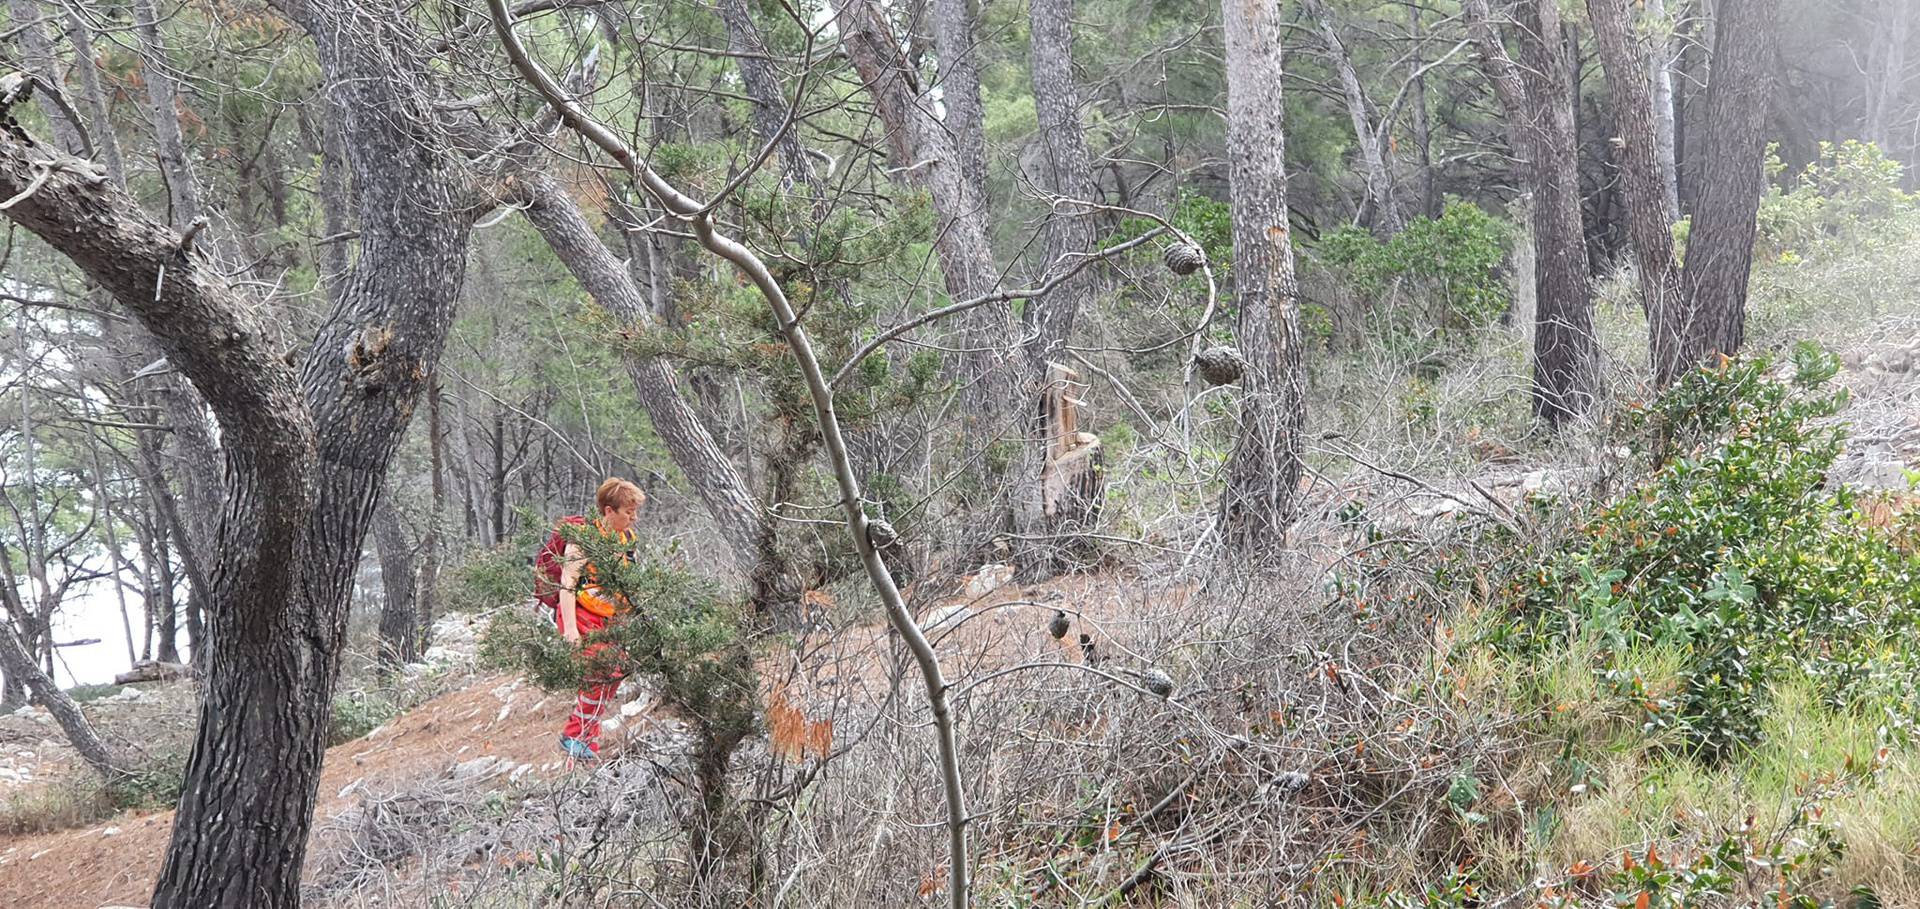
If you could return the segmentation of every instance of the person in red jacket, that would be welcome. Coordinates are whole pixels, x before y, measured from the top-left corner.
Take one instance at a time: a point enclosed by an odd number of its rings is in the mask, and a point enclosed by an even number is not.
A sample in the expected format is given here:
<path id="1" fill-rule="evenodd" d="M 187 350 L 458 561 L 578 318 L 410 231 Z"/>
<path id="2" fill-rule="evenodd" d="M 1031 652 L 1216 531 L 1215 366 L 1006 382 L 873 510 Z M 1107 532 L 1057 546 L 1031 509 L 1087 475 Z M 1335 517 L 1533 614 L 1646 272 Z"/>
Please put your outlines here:
<path id="1" fill-rule="evenodd" d="M 604 628 L 630 608 L 622 597 L 598 587 L 595 569 L 577 544 L 567 543 L 562 565 L 556 619 L 561 636 L 577 648 L 585 637 Z M 603 675 L 589 675 L 578 692 L 576 706 L 565 726 L 561 738 L 561 748 L 573 759 L 598 758 L 601 718 L 614 702 L 621 673 L 616 671 Z M 618 542 L 622 549 L 629 549 L 635 538 L 632 528 L 646 495 L 634 484 L 621 478 L 609 478 L 601 484 L 595 496 L 599 514 L 593 525 L 601 536 Z M 610 644 L 599 642 L 588 646 L 582 653 L 591 660 Z"/>

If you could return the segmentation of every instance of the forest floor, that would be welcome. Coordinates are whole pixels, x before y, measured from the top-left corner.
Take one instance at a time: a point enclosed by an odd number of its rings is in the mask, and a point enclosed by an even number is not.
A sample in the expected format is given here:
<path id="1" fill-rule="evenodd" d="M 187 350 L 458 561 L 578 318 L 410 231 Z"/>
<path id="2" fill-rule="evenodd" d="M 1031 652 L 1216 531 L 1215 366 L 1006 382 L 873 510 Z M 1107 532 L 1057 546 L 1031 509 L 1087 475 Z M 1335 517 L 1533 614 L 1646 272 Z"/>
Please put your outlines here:
<path id="1" fill-rule="evenodd" d="M 512 790 L 575 785 L 596 775 L 656 767 L 682 745 L 679 721 L 655 713 L 651 694 L 631 684 L 622 688 L 622 709 L 604 723 L 608 760 L 599 771 L 566 767 L 556 747 L 557 734 L 572 705 L 571 697 L 539 691 L 519 678 L 471 669 L 480 622 L 454 615 L 445 622 L 469 626 L 438 647 L 458 678 L 439 680 L 454 687 L 358 738 L 327 750 L 307 862 L 308 903 L 322 905 L 369 865 L 385 866 L 407 878 L 407 848 L 382 853 L 381 838 L 425 834 L 426 830 L 407 831 L 405 813 L 395 822 L 392 804 L 431 798 L 476 802 Z M 69 830 L 0 836 L 0 905 L 13 909 L 92 909 L 145 906 L 168 844 L 173 811 L 128 812 Z M 1078 659 L 1078 651 L 1049 640 L 1044 631 L 1055 601 L 1072 599 L 1077 613 L 1093 623 L 1119 621 L 1126 608 L 1115 584 L 1083 575 L 1028 590 L 993 576 L 939 601 L 923 616 L 935 641 L 973 667 L 1032 657 Z M 43 711 L 29 709 L 0 718 L 0 805 L 21 799 L 73 797 L 62 788 L 87 772 Z M 189 683 L 169 683 L 88 702 L 87 711 L 110 739 L 133 730 L 191 725 L 191 692 Z M 844 671 L 817 675 L 809 681 L 824 688 L 845 687 L 883 673 L 872 654 L 888 639 L 885 623 L 871 623 L 835 634 L 833 662 Z M 465 865 L 510 864 L 515 857 L 478 843 Z M 797 682 L 784 691 L 799 703 L 820 695 Z M 458 883 L 411 881 L 429 890 Z"/>
<path id="2" fill-rule="evenodd" d="M 554 741 L 571 703 L 565 698 L 545 695 L 508 676 L 475 674 L 461 687 L 427 701 L 367 735 L 330 748 L 324 762 L 314 835 L 310 840 L 310 869 L 324 868 L 327 826 L 358 803 L 357 794 L 368 783 L 415 784 L 442 779 L 484 785 L 565 772 Z M 80 828 L 32 835 L 0 836 L 0 905 L 16 909 L 93 909 L 104 906 L 145 906 L 161 863 L 171 829 L 172 811 L 125 814 Z M 0 719 L 0 743 L 32 739 L 32 748 L 10 750 L 12 766 L 0 775 L 0 799 L 20 798 L 61 784 L 62 773 L 85 773 L 58 738 L 58 730 L 29 714 Z M 112 703 L 88 712 L 110 730 L 179 721 L 185 694 L 183 685 L 170 685 L 137 700 Z"/>
<path id="3" fill-rule="evenodd" d="M 409 898 L 455 882 L 422 879 L 449 869 L 406 866 L 420 851 L 392 828 L 429 800 L 482 802 L 512 790 L 573 785 L 555 747 L 555 734 L 571 706 L 569 697 L 544 693 L 520 680 L 471 668 L 477 627 L 455 628 L 469 618 L 449 617 L 442 653 L 452 664 L 437 684 L 449 688 L 369 733 L 328 749 L 306 871 L 315 905 L 375 873 L 408 881 Z M 1023 661 L 1079 662 L 1079 648 L 1048 639 L 1044 628 L 1056 605 L 1066 605 L 1096 633 L 1095 647 L 1124 652 L 1130 626 L 1177 621 L 1185 598 L 1182 585 L 1136 586 L 1122 575 L 1079 575 L 1031 588 L 988 582 L 932 598 L 925 615 L 956 679 Z M 17 909 L 87 909 L 145 905 L 167 844 L 172 812 L 131 813 L 55 832 L 0 835 L 0 905 Z M 1834 479 L 1863 487 L 1908 490 L 1910 471 L 1920 470 L 1920 338 L 1904 326 L 1844 348 L 1842 381 L 1855 396 L 1847 417 L 1854 434 Z M 55 797 L 70 780 L 85 773 L 43 712 L 30 710 L 0 717 L 0 807 Z M 793 674 L 784 692 L 804 704 L 841 698 L 887 671 L 891 649 L 885 625 L 868 615 L 842 625 L 823 661 L 836 671 Z M 192 719 L 190 686 L 172 683 L 88 702 L 88 713 L 110 734 L 148 746 L 159 737 L 184 744 Z M 674 747 L 676 720 L 655 715 L 644 692 L 634 694 L 613 734 L 621 741 L 606 772 L 661 767 L 660 749 Z M 1492 497 L 1513 503 L 1553 480 L 1539 464 L 1486 464 L 1472 484 L 1435 480 L 1461 503 Z M 465 862 L 470 867 L 519 861 L 513 850 L 494 855 L 482 830 Z M 1410 520 L 1442 520 L 1454 509 L 1415 510 Z M 511 843 L 501 824 L 496 840 Z"/>

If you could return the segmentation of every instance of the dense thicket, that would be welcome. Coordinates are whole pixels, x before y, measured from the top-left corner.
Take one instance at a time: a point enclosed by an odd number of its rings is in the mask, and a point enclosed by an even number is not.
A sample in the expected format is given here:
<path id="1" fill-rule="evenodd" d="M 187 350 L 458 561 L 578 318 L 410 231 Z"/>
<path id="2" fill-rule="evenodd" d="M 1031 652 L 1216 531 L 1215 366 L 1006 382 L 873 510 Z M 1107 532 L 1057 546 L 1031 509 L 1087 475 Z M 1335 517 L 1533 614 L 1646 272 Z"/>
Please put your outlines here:
<path id="1" fill-rule="evenodd" d="M 652 496 L 644 526 L 748 609 L 704 612 L 752 630 L 726 644 L 805 626 L 826 588 L 865 576 L 940 586 L 998 560 L 1032 581 L 1148 552 L 1237 568 L 1295 551 L 1304 490 L 1358 456 L 1339 439 L 1376 396 L 1420 420 L 1444 369 L 1518 336 L 1527 395 L 1490 391 L 1486 424 L 1551 445 L 1744 344 L 1755 247 L 1778 260 L 1841 232 L 1826 206 L 1902 207 L 1920 142 L 1911 3 L 1556 0 L 1314 0 L 1211 6 L 1191 0 L 719 2 L 521 2 L 499 23 L 481 7 L 318 0 L 10 0 L 0 18 L 0 303 L 5 305 L 0 397 L 0 710 L 44 701 L 101 774 L 128 770 L 55 685 L 63 614 L 123 625 L 127 661 L 192 662 L 202 675 L 200 724 L 156 906 L 294 906 L 333 692 L 363 603 L 387 671 L 421 657 L 436 613 L 481 589 L 512 593 L 532 536 L 587 502 L 601 476 L 631 476 Z M 1638 281 L 1635 362 L 1606 361 L 1595 303 L 1618 274 Z M 715 792 L 744 733 L 728 725 L 703 786 Z M 522 37 L 531 59 L 510 64 L 496 25 Z M 909 641 L 908 604 L 886 598 Z"/>

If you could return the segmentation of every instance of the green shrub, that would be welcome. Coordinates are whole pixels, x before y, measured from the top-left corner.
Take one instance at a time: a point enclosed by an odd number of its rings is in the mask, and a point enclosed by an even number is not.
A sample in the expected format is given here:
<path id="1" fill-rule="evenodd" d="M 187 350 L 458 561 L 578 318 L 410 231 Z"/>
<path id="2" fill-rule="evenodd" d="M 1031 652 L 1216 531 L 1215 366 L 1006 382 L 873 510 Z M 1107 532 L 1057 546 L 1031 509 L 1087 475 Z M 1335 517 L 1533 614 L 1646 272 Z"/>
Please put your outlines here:
<path id="1" fill-rule="evenodd" d="M 75 686 L 66 692 L 75 702 L 84 703 L 116 695 L 125 687 L 117 684 L 88 684 Z"/>
<path id="2" fill-rule="evenodd" d="M 480 658 L 487 665 L 525 673 L 537 686 L 558 692 L 577 689 L 584 678 L 641 675 L 659 683 L 663 700 L 689 711 L 720 738 L 752 729 L 757 683 L 750 657 L 746 617 L 739 605 L 729 600 L 710 582 L 671 565 L 656 554 L 639 554 L 630 562 L 623 561 L 618 547 L 591 527 L 569 527 L 563 531 L 596 567 L 599 587 L 625 598 L 632 610 L 604 630 L 588 635 L 580 649 L 568 645 L 555 631 L 551 622 L 529 610 L 510 610 L 495 618 L 481 641 Z"/>
<path id="3" fill-rule="evenodd" d="M 109 797 L 116 810 L 156 810 L 173 808 L 177 803 L 183 788 L 187 753 L 183 749 L 156 754 L 126 777 L 116 781 L 108 789 Z"/>
<path id="4" fill-rule="evenodd" d="M 1344 227 L 1327 233 L 1314 249 L 1319 261 L 1338 272 L 1355 291 L 1376 304 L 1399 288 L 1414 301 L 1413 307 L 1372 307 L 1388 333 L 1401 338 L 1454 335 L 1488 325 L 1510 306 L 1512 294 L 1499 271 L 1510 250 L 1513 235 L 1507 224 L 1472 203 L 1452 199 L 1438 219 L 1415 218 L 1398 234 L 1383 242 L 1362 228 Z"/>
<path id="5" fill-rule="evenodd" d="M 1920 560 L 1902 550 L 1897 532 L 1862 520 L 1855 492 L 1826 485 L 1826 475 L 1840 451 L 1844 431 L 1827 420 L 1845 404 L 1845 393 L 1826 386 L 1839 367 L 1835 357 L 1806 344 L 1795 352 L 1793 377 L 1775 377 L 1767 359 L 1744 359 L 1693 372 L 1650 408 L 1636 408 L 1630 421 L 1644 453 L 1662 459 L 1654 474 L 1599 510 L 1562 552 L 1549 557 L 1521 583 L 1515 640 L 1532 644 L 1596 643 L 1603 674 L 1632 650 L 1658 649 L 1683 654 L 1682 689 L 1671 704 L 1646 701 L 1647 726 L 1675 725 L 1701 757 L 1717 760 L 1758 739 L 1772 686 L 1804 675 L 1831 708 L 1883 711 L 1891 728 L 1908 728 L 1916 711 L 1909 692 L 1920 677 L 1920 656 L 1912 639 L 1920 612 Z"/>
<path id="6" fill-rule="evenodd" d="M 1803 255 L 1839 242 L 1852 245 L 1872 243 L 1888 232 L 1883 229 L 1893 219 L 1920 214 L 1920 197 L 1902 191 L 1904 166 L 1872 143 L 1849 140 L 1843 143 L 1821 142 L 1818 156 L 1788 184 L 1780 179 L 1786 168 L 1774 150 L 1769 151 L 1768 170 L 1773 182 L 1759 210 L 1762 261 L 1797 263 Z"/>
<path id="7" fill-rule="evenodd" d="M 448 611 L 469 613 L 481 612 L 531 598 L 533 591 L 532 556 L 540 544 L 531 541 L 524 544 L 510 543 L 492 547 L 474 549 L 459 557 L 451 567 L 441 575 L 439 592 L 441 608 Z"/>
<path id="8" fill-rule="evenodd" d="M 385 695 L 374 692 L 350 692 L 337 696 L 332 706 L 328 737 L 329 747 L 362 737 L 399 715 L 401 711 L 398 705 Z"/>

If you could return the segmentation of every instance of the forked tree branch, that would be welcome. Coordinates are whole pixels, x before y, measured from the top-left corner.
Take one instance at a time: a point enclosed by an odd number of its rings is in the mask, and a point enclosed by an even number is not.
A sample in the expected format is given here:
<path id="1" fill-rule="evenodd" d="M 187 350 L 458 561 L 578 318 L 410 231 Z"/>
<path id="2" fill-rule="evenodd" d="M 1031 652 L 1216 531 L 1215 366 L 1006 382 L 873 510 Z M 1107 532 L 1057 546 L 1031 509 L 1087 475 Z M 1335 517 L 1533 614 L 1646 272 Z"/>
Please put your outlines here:
<path id="1" fill-rule="evenodd" d="M 806 333 L 785 293 L 763 261 L 745 245 L 719 232 L 711 219 L 712 208 L 683 193 L 647 165 L 615 131 L 588 115 L 528 53 L 513 31 L 514 19 L 503 0 L 486 0 L 495 29 L 513 65 L 571 127 L 603 149 L 672 214 L 689 222 L 699 243 L 710 252 L 730 262 L 754 284 L 772 309 L 782 334 L 803 372 L 840 491 L 848 528 L 871 581 L 887 608 L 889 620 L 906 642 L 920 669 L 938 737 L 948 817 L 951 907 L 965 909 L 969 896 L 967 814 L 959 767 L 954 722 L 948 702 L 948 690 L 934 650 L 908 610 L 899 589 L 870 540 L 862 495 L 834 408 L 833 394 Z"/>

